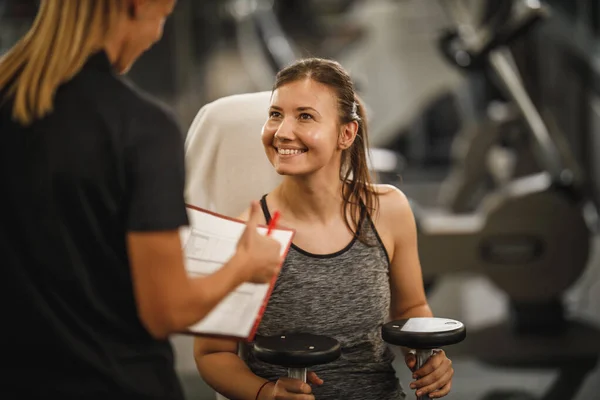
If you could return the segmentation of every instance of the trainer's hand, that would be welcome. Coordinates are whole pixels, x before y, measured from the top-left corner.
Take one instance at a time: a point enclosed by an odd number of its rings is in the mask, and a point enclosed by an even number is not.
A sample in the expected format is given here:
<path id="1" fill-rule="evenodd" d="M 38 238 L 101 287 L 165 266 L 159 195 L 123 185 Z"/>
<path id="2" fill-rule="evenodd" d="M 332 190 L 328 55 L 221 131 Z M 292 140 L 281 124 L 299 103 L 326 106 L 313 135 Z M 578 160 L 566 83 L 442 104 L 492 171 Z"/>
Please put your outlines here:
<path id="1" fill-rule="evenodd" d="M 280 253 L 281 247 L 279 242 L 269 237 L 259 234 L 257 230 L 257 226 L 261 218 L 261 210 L 258 202 L 252 202 L 249 217 L 246 228 L 237 244 L 237 253 L 233 256 L 239 260 L 243 269 L 242 273 L 245 274 L 246 280 L 253 283 L 267 283 L 271 281 L 274 275 L 278 273 L 282 260 Z"/>

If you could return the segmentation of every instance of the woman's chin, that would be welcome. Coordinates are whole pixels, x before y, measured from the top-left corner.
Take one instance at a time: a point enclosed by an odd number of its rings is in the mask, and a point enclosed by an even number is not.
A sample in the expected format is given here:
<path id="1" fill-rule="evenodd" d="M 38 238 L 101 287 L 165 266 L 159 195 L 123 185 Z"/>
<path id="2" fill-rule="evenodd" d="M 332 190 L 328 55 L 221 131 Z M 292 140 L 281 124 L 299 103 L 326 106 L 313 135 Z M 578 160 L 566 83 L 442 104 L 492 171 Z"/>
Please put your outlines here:
<path id="1" fill-rule="evenodd" d="M 295 174 L 291 171 L 289 171 L 289 168 L 277 168 L 276 170 L 277 174 L 281 175 L 282 176 L 294 176 Z"/>
<path id="2" fill-rule="evenodd" d="M 306 175 L 307 171 L 302 171 L 297 168 L 291 168 L 288 166 L 277 166 L 275 170 L 279 175 L 284 176 L 299 176 Z"/>

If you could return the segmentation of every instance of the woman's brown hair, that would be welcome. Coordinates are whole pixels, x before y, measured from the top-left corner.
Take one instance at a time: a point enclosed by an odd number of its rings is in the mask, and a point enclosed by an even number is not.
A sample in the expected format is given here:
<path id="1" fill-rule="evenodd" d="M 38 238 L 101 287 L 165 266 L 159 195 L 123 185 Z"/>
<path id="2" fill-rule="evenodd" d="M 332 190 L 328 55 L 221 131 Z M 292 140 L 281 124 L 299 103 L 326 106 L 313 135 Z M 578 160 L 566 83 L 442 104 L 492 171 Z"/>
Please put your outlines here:
<path id="1" fill-rule="evenodd" d="M 367 120 L 364 106 L 356 94 L 352 79 L 342 66 L 336 61 L 318 58 L 306 58 L 298 61 L 283 69 L 277 74 L 273 90 L 292 82 L 304 79 L 309 79 L 327 86 L 335 92 L 338 101 L 339 119 L 339 124 L 346 124 L 356 120 L 358 124 L 358 130 L 353 144 L 342 152 L 340 178 L 345 184 L 342 191 L 343 201 L 343 211 L 347 227 L 356 235 L 361 242 L 372 245 L 366 236 L 364 230 L 359 229 L 361 221 L 361 206 L 365 206 L 367 212 L 371 215 L 378 209 L 378 197 L 373 185 L 373 178 L 369 170 L 367 157 L 369 146 Z"/>

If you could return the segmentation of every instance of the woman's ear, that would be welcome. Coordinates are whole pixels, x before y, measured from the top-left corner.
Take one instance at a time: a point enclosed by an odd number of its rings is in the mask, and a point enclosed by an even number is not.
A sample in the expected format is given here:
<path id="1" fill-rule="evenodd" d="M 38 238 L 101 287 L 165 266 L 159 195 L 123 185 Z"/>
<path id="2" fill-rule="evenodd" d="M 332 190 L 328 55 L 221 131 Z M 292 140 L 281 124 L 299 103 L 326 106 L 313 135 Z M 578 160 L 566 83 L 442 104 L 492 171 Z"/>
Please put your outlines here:
<path id="1" fill-rule="evenodd" d="M 357 121 L 353 121 L 342 125 L 340 134 L 338 138 L 338 149 L 345 150 L 351 147 L 356 137 L 358 131 L 359 125 Z"/>

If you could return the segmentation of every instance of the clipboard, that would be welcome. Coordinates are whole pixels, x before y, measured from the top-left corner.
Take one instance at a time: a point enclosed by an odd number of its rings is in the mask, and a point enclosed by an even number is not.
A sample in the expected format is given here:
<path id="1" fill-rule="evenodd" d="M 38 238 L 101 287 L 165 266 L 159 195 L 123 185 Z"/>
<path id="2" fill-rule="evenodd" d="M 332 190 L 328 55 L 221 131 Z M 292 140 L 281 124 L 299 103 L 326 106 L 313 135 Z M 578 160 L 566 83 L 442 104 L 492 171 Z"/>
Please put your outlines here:
<path id="1" fill-rule="evenodd" d="M 246 222 L 190 205 L 186 205 L 189 221 L 189 226 L 180 228 L 180 234 L 184 256 L 186 271 L 190 277 L 200 277 L 210 275 L 222 267 L 235 253 L 239 239 L 246 228 Z M 189 327 L 183 334 L 218 337 L 249 341 L 253 341 L 277 278 L 276 275 L 270 283 L 265 284 L 243 283 L 227 296 L 201 320 Z M 274 227 L 268 236 L 280 242 L 281 247 L 282 263 L 290 248 L 295 234 L 292 229 Z M 260 234 L 267 235 L 268 226 L 260 226 L 256 228 Z"/>

